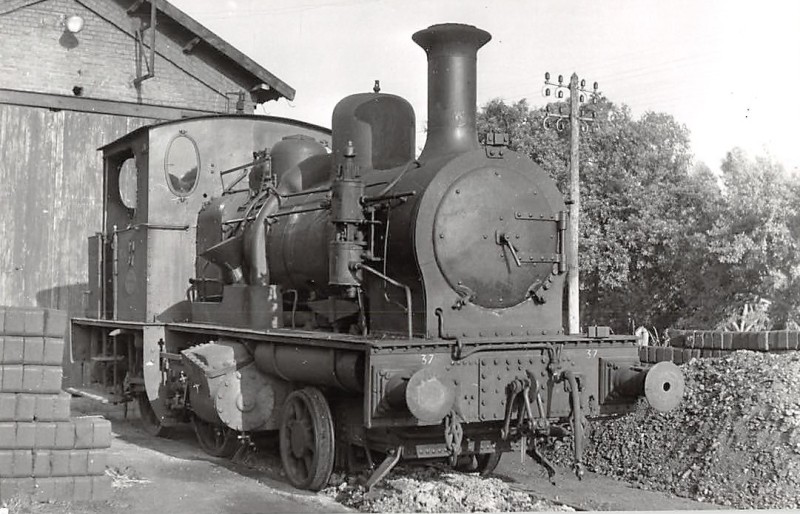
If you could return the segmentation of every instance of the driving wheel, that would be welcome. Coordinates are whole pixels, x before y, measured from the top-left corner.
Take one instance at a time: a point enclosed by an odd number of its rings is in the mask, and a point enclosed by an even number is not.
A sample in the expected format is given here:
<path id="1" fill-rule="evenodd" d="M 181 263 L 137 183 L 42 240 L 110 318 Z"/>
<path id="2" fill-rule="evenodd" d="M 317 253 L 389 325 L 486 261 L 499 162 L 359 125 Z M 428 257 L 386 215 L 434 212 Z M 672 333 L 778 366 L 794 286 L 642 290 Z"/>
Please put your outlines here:
<path id="1" fill-rule="evenodd" d="M 140 419 L 142 428 L 150 435 L 158 437 L 166 437 L 169 435 L 171 427 L 165 426 L 157 416 L 153 409 L 150 401 L 145 393 L 137 394 L 137 400 L 140 413 Z"/>
<path id="2" fill-rule="evenodd" d="M 497 466 L 500 460 L 502 454 L 500 452 L 474 455 L 472 455 L 461 458 L 455 468 L 457 471 L 474 473 L 476 472 L 483 476 L 490 474 Z"/>
<path id="3" fill-rule="evenodd" d="M 286 475 L 295 487 L 316 491 L 325 486 L 333 470 L 335 453 L 333 420 L 328 403 L 324 396 L 317 388 L 308 387 L 293 392 L 287 397 L 283 409 L 279 434 L 281 459 Z"/>
<path id="4" fill-rule="evenodd" d="M 476 455 L 476 471 L 482 476 L 486 476 L 493 472 L 499 463 L 502 455 L 501 451 L 493 453 Z"/>
<path id="5" fill-rule="evenodd" d="M 238 448 L 239 441 L 237 432 L 230 428 L 207 422 L 196 415 L 192 415 L 192 424 L 199 444 L 204 451 L 210 455 L 217 457 L 228 458 L 232 457 Z"/>

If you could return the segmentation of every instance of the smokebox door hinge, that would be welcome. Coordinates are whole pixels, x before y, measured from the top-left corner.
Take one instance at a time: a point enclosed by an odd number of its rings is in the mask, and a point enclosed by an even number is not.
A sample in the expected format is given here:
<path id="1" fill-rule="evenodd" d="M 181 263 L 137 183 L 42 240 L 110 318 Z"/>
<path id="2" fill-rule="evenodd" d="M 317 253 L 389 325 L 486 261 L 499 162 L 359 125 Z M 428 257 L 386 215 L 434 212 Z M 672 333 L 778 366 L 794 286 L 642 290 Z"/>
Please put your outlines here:
<path id="1" fill-rule="evenodd" d="M 486 133 L 484 144 L 486 153 L 488 158 L 500 159 L 504 158 L 504 154 L 509 145 L 509 138 L 507 133 L 501 132 L 490 131 Z"/>

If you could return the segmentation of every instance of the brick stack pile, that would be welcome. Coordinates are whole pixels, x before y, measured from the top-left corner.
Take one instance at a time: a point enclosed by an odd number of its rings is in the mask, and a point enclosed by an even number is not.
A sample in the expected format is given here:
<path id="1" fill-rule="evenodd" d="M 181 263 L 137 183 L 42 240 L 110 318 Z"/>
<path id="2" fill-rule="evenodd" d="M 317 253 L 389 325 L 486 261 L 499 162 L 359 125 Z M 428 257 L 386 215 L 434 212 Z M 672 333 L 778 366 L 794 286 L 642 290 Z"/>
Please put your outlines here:
<path id="1" fill-rule="evenodd" d="M 651 363 L 666 361 L 671 361 L 677 364 L 681 364 L 695 358 L 714 358 L 723 357 L 738 350 L 745 350 L 774 353 L 800 350 L 800 332 L 794 331 L 775 331 L 741 332 L 689 330 L 672 330 L 668 331 L 668 346 L 654 346 L 640 347 L 640 361 Z"/>
<path id="2" fill-rule="evenodd" d="M 105 474 L 107 449 L 111 442 L 111 424 L 100 416 L 70 418 L 70 396 L 61 391 L 64 338 L 67 320 L 64 312 L 53 310 L 0 307 L 0 500 L 4 501 L 14 497 L 31 498 L 36 501 L 82 501 L 106 499 L 111 495 L 111 480 Z"/>

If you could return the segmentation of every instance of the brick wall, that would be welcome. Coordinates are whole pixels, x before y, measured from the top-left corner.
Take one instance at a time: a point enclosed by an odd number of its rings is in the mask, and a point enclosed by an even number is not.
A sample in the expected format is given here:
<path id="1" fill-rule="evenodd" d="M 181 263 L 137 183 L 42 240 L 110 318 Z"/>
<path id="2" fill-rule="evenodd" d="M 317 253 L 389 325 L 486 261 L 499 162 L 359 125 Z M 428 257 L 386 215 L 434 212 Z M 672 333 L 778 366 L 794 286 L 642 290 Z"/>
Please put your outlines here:
<path id="1" fill-rule="evenodd" d="M 134 35 L 141 19 L 126 13 L 127 0 L 47 0 L 36 2 L 21 0 L 10 0 L 0 6 L 0 88 L 73 96 L 73 87 L 81 87 L 83 97 L 222 112 L 235 109 L 235 96 L 225 94 L 248 88 L 230 66 L 225 76 L 216 66 L 220 63 L 209 54 L 182 52 L 183 44 L 166 23 L 156 37 L 155 77 L 142 83 L 138 90 L 133 83 L 136 73 L 136 47 Z M 63 29 L 63 18 L 71 15 L 80 15 L 85 19 L 84 29 L 73 37 Z M 252 111 L 252 105 L 247 97 L 246 111 Z M 149 33 L 145 31 L 145 43 L 149 45 Z"/>

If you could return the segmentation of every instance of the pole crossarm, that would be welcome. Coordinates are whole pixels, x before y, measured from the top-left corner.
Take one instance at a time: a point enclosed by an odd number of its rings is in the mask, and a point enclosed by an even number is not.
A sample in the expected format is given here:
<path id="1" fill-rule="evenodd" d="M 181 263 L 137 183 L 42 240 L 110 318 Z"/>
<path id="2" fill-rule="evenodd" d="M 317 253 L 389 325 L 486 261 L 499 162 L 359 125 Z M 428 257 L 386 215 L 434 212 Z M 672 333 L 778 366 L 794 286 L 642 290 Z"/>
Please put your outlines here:
<path id="1" fill-rule="evenodd" d="M 545 81 L 543 89 L 543 96 L 547 97 L 552 97 L 558 100 L 564 100 L 567 94 L 570 99 L 577 94 L 579 104 L 585 104 L 590 97 L 592 103 L 596 103 L 598 92 L 598 83 L 594 81 L 592 90 L 586 90 L 586 80 L 581 80 L 577 87 L 573 87 L 572 83 L 565 85 L 563 75 L 558 75 L 558 83 L 551 82 L 549 71 L 545 75 Z M 555 128 L 559 132 L 566 130 L 569 126 L 570 119 L 573 113 L 563 113 L 563 105 L 559 105 L 558 112 L 552 112 L 549 103 L 546 107 L 546 113 L 542 123 L 545 129 Z M 582 132 L 588 131 L 588 124 L 594 121 L 596 117 L 596 113 L 592 110 L 589 115 L 585 115 L 579 112 L 576 119 L 580 124 L 580 128 Z"/>
<path id="2" fill-rule="evenodd" d="M 569 126 L 571 115 L 569 114 L 564 114 L 560 112 L 556 113 L 550 111 L 550 107 L 549 104 L 546 108 L 546 114 L 543 120 L 543 128 L 548 129 L 554 128 L 559 132 L 566 130 Z M 585 133 L 588 129 L 588 123 L 594 122 L 596 118 L 596 114 L 593 111 L 590 116 L 578 116 L 577 119 L 580 123 L 581 131 Z M 556 123 L 552 123 L 554 119 Z"/>

